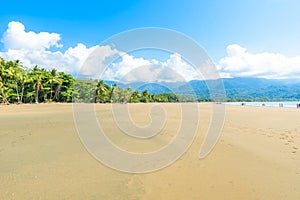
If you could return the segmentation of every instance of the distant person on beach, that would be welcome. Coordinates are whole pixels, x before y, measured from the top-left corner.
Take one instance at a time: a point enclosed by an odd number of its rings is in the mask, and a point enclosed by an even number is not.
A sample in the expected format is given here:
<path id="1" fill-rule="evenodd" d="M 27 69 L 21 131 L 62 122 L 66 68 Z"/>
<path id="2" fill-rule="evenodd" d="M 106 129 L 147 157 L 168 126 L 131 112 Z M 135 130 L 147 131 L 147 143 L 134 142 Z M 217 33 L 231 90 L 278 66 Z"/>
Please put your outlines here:
<path id="1" fill-rule="evenodd" d="M 279 103 L 279 107 L 283 107 L 283 103 Z"/>

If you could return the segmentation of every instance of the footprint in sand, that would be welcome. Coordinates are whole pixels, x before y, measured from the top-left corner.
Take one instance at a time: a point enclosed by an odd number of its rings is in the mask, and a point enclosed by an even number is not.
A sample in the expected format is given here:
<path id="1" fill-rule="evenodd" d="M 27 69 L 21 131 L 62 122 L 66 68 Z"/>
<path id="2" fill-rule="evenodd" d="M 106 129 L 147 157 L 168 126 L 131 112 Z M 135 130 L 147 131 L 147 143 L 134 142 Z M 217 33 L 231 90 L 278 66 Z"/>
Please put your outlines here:
<path id="1" fill-rule="evenodd" d="M 286 143 L 290 144 L 295 142 L 291 139 L 287 139 L 286 142 Z"/>
<path id="2" fill-rule="evenodd" d="M 285 145 L 289 145 L 294 143 L 293 137 L 292 136 L 285 133 L 281 133 L 279 139 L 282 140 L 283 140 L 284 144 Z"/>
<path id="3" fill-rule="evenodd" d="M 289 137 L 289 135 L 285 135 L 285 139 L 288 139 Z"/>
<path id="4" fill-rule="evenodd" d="M 140 178 L 136 175 L 134 175 L 130 178 L 129 178 L 126 184 L 127 188 L 131 191 L 136 191 L 138 192 L 133 192 L 133 193 L 141 195 L 145 193 L 145 187 L 143 183 Z"/>
<path id="5" fill-rule="evenodd" d="M 294 141 L 292 139 L 288 139 L 288 142 L 293 143 Z"/>
<path id="6" fill-rule="evenodd" d="M 287 136 L 283 133 L 281 133 L 279 139 L 284 140 L 286 137 Z"/>
<path id="7" fill-rule="evenodd" d="M 298 146 L 293 146 L 292 149 L 292 153 L 296 153 L 298 149 Z"/>

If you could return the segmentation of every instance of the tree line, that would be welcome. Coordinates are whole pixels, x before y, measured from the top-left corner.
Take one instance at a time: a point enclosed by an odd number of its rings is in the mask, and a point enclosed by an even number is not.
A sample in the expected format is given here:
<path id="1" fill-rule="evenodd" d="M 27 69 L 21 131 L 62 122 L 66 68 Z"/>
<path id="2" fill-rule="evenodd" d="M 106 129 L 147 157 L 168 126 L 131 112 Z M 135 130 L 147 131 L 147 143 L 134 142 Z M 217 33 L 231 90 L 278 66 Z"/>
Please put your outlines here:
<path id="1" fill-rule="evenodd" d="M 70 102 L 72 99 L 72 89 L 75 79 L 70 75 L 62 72 L 58 72 L 56 69 L 48 70 L 35 66 L 31 69 L 24 66 L 18 60 L 12 61 L 6 61 L 2 58 L 0 58 L 0 102 L 7 104 L 12 103 L 29 103 L 50 102 L 54 101 L 59 102 Z"/>
<path id="2" fill-rule="evenodd" d="M 84 102 L 107 103 L 139 103 L 162 102 L 193 102 L 197 101 L 196 99 L 182 96 L 170 92 L 158 94 L 152 94 L 147 90 L 139 91 L 133 90 L 129 87 L 124 88 L 120 88 L 117 84 L 108 85 L 102 80 L 75 80 L 73 90 L 73 98 L 74 102 Z"/>
<path id="3" fill-rule="evenodd" d="M 107 103 L 135 103 L 142 102 L 146 103 L 151 102 L 169 102 L 192 101 L 196 101 L 196 99 L 181 96 L 171 93 L 155 94 L 151 94 L 146 90 L 140 92 L 138 91 L 134 91 L 130 88 L 122 89 L 115 84 L 111 85 L 106 84 L 103 80 L 76 80 L 69 74 L 63 72 L 59 72 L 55 69 L 48 70 L 34 66 L 32 69 L 22 65 L 19 60 L 7 61 L 0 57 L 0 103 L 8 104 L 13 103 L 29 103 L 52 102 L 84 102 Z"/>
<path id="4" fill-rule="evenodd" d="M 138 91 L 134 91 L 129 87 L 121 88 L 116 84 L 109 85 L 104 80 L 76 80 L 69 74 L 62 72 L 60 72 L 55 69 L 48 70 L 35 66 L 31 68 L 24 66 L 17 60 L 11 61 L 7 61 L 0 57 L 0 103 L 8 104 L 13 103 L 29 103 L 52 102 L 83 102 L 106 103 L 137 103 L 141 102 L 145 103 L 152 102 L 212 102 L 216 99 L 209 98 L 206 90 L 200 85 L 195 88 L 197 96 L 196 98 L 190 95 L 176 94 L 169 92 L 158 94 L 151 94 L 148 90 Z M 289 98 L 277 98 L 277 96 L 271 96 L 273 97 L 251 94 L 252 97 L 236 94 L 233 89 L 226 90 L 228 98 L 220 99 L 217 101 L 228 102 L 272 101 L 276 100 L 279 101 L 290 99 L 292 99 L 290 95 Z M 278 95 L 279 90 L 269 89 L 272 91 L 272 95 Z M 297 96 L 293 95 L 292 97 L 297 97 L 299 100 L 299 92 Z M 251 89 L 248 89 L 247 93 L 251 93 Z"/>

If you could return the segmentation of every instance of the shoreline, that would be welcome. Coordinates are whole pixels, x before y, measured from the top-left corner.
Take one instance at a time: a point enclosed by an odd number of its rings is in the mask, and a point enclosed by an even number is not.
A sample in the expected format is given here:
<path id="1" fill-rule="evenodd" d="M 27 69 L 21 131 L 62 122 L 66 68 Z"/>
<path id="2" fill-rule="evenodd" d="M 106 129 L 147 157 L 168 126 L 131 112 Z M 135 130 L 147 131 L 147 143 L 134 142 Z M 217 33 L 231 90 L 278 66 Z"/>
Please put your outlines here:
<path id="1" fill-rule="evenodd" d="M 222 102 L 226 105 L 233 106 L 242 106 L 259 107 L 272 107 L 277 108 L 294 108 L 298 109 L 297 105 L 298 105 L 300 101 L 271 101 L 269 102 Z"/>
<path id="2" fill-rule="evenodd" d="M 252 107 L 258 107 L 279 108 L 299 109 L 299 107 L 297 108 L 297 103 L 298 105 L 300 101 L 270 101 L 268 102 L 152 102 L 144 103 L 140 102 L 136 103 L 97 103 L 71 102 L 53 102 L 43 103 L 45 102 L 39 103 L 26 103 L 16 104 L 18 103 L 12 104 L 14 103 L 8 104 L 0 104 L 0 107 L 13 106 L 19 106 L 26 105 L 26 106 L 30 105 L 34 106 L 34 105 L 38 106 L 39 105 L 63 105 L 84 104 L 105 105 L 112 105 L 116 104 L 117 105 L 121 104 L 128 105 L 148 105 L 159 104 L 163 105 L 168 104 L 172 105 L 173 104 L 186 104 L 195 103 L 200 105 L 204 105 L 209 104 L 207 105 L 217 104 L 221 104 L 227 106 L 231 106 Z M 282 104 L 282 107 L 280 107 L 280 104 Z"/>

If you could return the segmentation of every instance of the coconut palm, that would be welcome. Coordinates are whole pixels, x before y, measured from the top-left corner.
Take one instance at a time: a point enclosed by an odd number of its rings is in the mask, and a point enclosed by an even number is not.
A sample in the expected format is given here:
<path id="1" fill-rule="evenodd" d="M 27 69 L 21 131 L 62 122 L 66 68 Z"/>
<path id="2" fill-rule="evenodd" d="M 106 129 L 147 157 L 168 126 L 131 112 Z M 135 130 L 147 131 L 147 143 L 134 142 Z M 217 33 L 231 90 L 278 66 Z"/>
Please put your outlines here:
<path id="1" fill-rule="evenodd" d="M 130 99 L 130 103 L 135 103 L 140 102 L 141 95 L 138 91 L 134 91 L 131 96 Z"/>
<path id="2" fill-rule="evenodd" d="M 20 103 L 19 87 L 19 83 L 21 78 L 21 75 L 23 70 L 24 69 L 20 68 L 19 60 L 14 60 L 16 61 L 11 61 L 7 62 L 7 68 L 6 70 L 9 77 L 10 75 L 11 81 L 12 79 L 12 84 L 16 92 L 17 100 L 18 103 Z"/>
<path id="3" fill-rule="evenodd" d="M 80 102 L 97 102 L 104 103 L 108 102 L 115 103 L 119 102 L 123 103 L 128 102 L 178 102 L 179 100 L 184 101 L 188 100 L 188 99 L 180 97 L 180 99 L 175 95 L 171 93 L 157 94 L 151 94 L 146 90 L 141 93 L 137 91 L 132 92 L 132 89 L 128 88 L 122 89 L 115 84 L 113 86 L 109 86 L 102 80 L 75 80 L 71 75 L 58 71 L 54 69 L 50 70 L 42 69 L 36 66 L 31 70 L 26 69 L 18 60 L 14 61 L 6 61 L 0 57 L 0 99 L 2 103 L 8 104 L 17 100 L 18 103 L 23 102 L 25 103 L 35 101 L 36 103 L 50 101 L 72 102 L 72 98 L 77 100 Z M 72 87 L 75 83 L 76 87 Z"/>
<path id="4" fill-rule="evenodd" d="M 31 77 L 33 82 L 33 87 L 35 90 L 35 103 L 39 103 L 39 92 L 42 88 L 43 90 L 43 81 L 42 83 L 43 78 L 43 74 L 42 70 L 39 69 L 37 65 L 35 65 L 31 73 Z"/>
<path id="5" fill-rule="evenodd" d="M 125 88 L 123 94 L 124 102 L 126 102 L 126 103 L 131 101 L 130 98 L 131 100 L 132 90 L 131 88 Z"/>
<path id="6" fill-rule="evenodd" d="M 4 59 L 0 58 L 0 94 L 2 99 L 2 103 L 6 104 L 10 104 L 9 103 L 6 97 L 5 92 L 7 89 L 5 85 L 5 80 L 4 78 L 6 74 L 6 63 Z"/>
<path id="7" fill-rule="evenodd" d="M 49 74 L 50 76 L 48 80 L 48 82 L 50 85 L 50 97 L 51 101 L 53 99 L 54 85 L 61 83 L 59 79 L 58 74 L 56 69 L 52 69 Z"/>
<path id="8" fill-rule="evenodd" d="M 96 88 L 96 102 L 102 103 L 106 103 L 109 99 L 109 91 L 110 89 L 108 85 L 102 80 L 101 80 L 99 81 L 98 82 Z"/>
<path id="9" fill-rule="evenodd" d="M 72 101 L 73 91 L 74 79 L 71 75 L 67 74 L 61 72 L 61 77 L 62 81 L 60 91 L 60 101 L 66 102 L 70 102 Z M 95 93 L 96 92 L 92 93 L 95 94 Z M 95 88 L 94 86 L 93 89 Z"/>
<path id="10" fill-rule="evenodd" d="M 20 102 L 23 103 L 23 99 L 24 95 L 25 87 L 26 84 L 32 82 L 32 80 L 30 76 L 27 75 L 29 74 L 24 71 L 23 71 L 21 72 L 20 73 L 20 80 L 19 78 L 21 86 Z"/>
<path id="11" fill-rule="evenodd" d="M 149 94 L 148 90 L 144 90 L 142 93 L 142 97 L 141 101 L 145 103 L 148 103 L 150 101 Z"/>
<path id="12" fill-rule="evenodd" d="M 54 98 L 58 103 L 60 100 L 60 95 L 61 89 L 63 82 L 63 74 L 65 73 L 59 72 L 56 77 L 55 81 L 57 82 L 55 82 L 56 84 Z"/>
<path id="13" fill-rule="evenodd" d="M 5 88 L 4 86 L 2 77 L 0 75 L 0 90 L 2 101 L 4 104 L 9 104 L 9 102 L 7 100 L 6 96 L 4 92 Z"/>
<path id="14" fill-rule="evenodd" d="M 110 96 L 109 94 L 110 98 L 109 98 L 111 103 L 113 103 L 122 102 L 123 104 L 123 90 L 115 84 L 111 87 Z"/>

